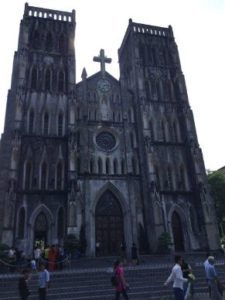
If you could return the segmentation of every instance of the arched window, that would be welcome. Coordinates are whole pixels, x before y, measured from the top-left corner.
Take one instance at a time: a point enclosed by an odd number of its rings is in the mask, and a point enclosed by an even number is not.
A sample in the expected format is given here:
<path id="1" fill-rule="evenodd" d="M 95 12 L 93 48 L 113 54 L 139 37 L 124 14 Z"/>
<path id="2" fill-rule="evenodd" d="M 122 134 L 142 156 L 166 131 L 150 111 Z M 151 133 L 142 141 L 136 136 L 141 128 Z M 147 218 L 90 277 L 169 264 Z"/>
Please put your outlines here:
<path id="1" fill-rule="evenodd" d="M 56 181 L 57 189 L 60 190 L 62 189 L 63 185 L 63 169 L 62 164 L 60 161 L 57 165 Z"/>
<path id="2" fill-rule="evenodd" d="M 49 116 L 47 112 L 45 112 L 43 120 L 43 133 L 44 135 L 48 135 L 49 133 Z"/>
<path id="3" fill-rule="evenodd" d="M 36 90 L 37 88 L 37 68 L 35 67 L 32 68 L 31 79 L 31 89 Z"/>
<path id="4" fill-rule="evenodd" d="M 28 133 L 31 134 L 34 132 L 34 113 L 32 109 L 31 109 L 29 114 L 28 121 Z"/>
<path id="5" fill-rule="evenodd" d="M 59 38 L 59 45 L 58 43 L 59 48 L 59 52 L 64 53 L 66 50 L 66 42 L 64 34 L 61 34 Z"/>
<path id="6" fill-rule="evenodd" d="M 25 172 L 25 189 L 29 189 L 31 188 L 32 178 L 32 166 L 30 162 L 28 162 L 26 163 Z"/>
<path id="7" fill-rule="evenodd" d="M 110 174 L 110 161 L 108 157 L 106 160 L 106 174 Z"/>
<path id="8" fill-rule="evenodd" d="M 64 211 L 62 207 L 61 207 L 58 212 L 58 221 L 57 225 L 58 225 L 57 227 L 58 239 L 62 239 L 64 237 L 65 231 L 65 220 Z"/>
<path id="9" fill-rule="evenodd" d="M 118 164 L 117 159 L 114 159 L 113 164 L 114 174 L 117 174 L 118 172 Z"/>
<path id="10" fill-rule="evenodd" d="M 80 131 L 77 131 L 77 145 L 79 148 L 80 144 Z"/>
<path id="11" fill-rule="evenodd" d="M 47 69 L 45 73 L 45 91 L 51 91 L 51 73 L 50 69 Z"/>
<path id="12" fill-rule="evenodd" d="M 46 37 L 46 47 L 45 47 L 47 51 L 51 51 L 53 48 L 53 38 L 51 32 L 48 32 L 47 36 Z"/>
<path id="13" fill-rule="evenodd" d="M 64 76 L 64 72 L 61 70 L 58 75 L 58 91 L 62 93 L 64 92 L 65 88 L 64 84 L 65 84 Z"/>
<path id="14" fill-rule="evenodd" d="M 23 206 L 20 210 L 19 214 L 18 225 L 18 237 L 19 239 L 23 239 L 24 238 L 25 226 L 25 210 Z"/>
<path id="15" fill-rule="evenodd" d="M 158 80 L 157 83 L 157 91 L 158 99 L 159 101 L 163 101 L 164 99 L 163 98 L 162 85 L 161 80 Z"/>
<path id="16" fill-rule="evenodd" d="M 101 174 L 103 173 L 102 166 L 102 159 L 100 158 L 98 158 L 98 173 Z"/>
<path id="17" fill-rule="evenodd" d="M 147 102 L 148 101 L 150 101 L 150 93 L 149 84 L 147 80 L 145 83 L 146 95 Z"/>
<path id="18" fill-rule="evenodd" d="M 47 166 L 46 162 L 43 162 L 41 168 L 41 189 L 46 189 L 47 187 Z"/>
<path id="19" fill-rule="evenodd" d="M 59 113 L 58 118 L 58 136 L 63 136 L 63 114 L 61 113 Z"/>
<path id="20" fill-rule="evenodd" d="M 123 158 L 121 161 L 121 174 L 125 174 L 125 163 Z"/>
<path id="21" fill-rule="evenodd" d="M 38 31 L 36 30 L 35 29 L 32 40 L 32 45 L 34 49 L 39 49 L 40 47 L 40 36 Z"/>

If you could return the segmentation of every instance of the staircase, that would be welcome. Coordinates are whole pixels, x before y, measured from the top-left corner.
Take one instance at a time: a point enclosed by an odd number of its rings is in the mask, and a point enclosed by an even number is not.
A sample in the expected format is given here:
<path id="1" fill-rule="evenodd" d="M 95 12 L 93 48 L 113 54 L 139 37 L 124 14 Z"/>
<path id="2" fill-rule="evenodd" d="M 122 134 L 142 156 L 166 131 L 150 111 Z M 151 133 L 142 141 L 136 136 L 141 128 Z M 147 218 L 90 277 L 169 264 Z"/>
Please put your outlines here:
<path id="1" fill-rule="evenodd" d="M 105 260 L 84 260 L 79 261 L 69 268 L 51 273 L 51 284 L 48 293 L 48 300 L 58 299 L 85 300 L 114 300 L 114 289 L 111 285 L 110 280 L 112 273 L 111 262 L 109 265 L 109 259 Z M 137 300 L 171 300 L 173 299 L 171 286 L 165 288 L 163 284 L 170 273 L 172 263 L 159 262 L 154 258 L 151 262 L 147 261 L 138 266 L 131 266 L 125 267 L 125 275 L 130 286 L 129 295 L 130 299 Z M 19 274 L 2 274 L 0 277 L 0 300 L 19 300 L 17 285 Z M 195 287 L 196 299 L 207 299 L 207 288 L 201 259 L 200 263 L 192 261 L 193 272 L 196 276 Z M 34 300 L 38 299 L 37 291 L 38 283 L 38 275 L 33 273 L 29 285 L 31 293 L 28 300 Z M 220 261 L 216 266 L 219 276 L 222 280 L 225 279 L 225 274 L 224 261 Z M 98 268 L 94 267 L 97 265 L 101 267 Z"/>

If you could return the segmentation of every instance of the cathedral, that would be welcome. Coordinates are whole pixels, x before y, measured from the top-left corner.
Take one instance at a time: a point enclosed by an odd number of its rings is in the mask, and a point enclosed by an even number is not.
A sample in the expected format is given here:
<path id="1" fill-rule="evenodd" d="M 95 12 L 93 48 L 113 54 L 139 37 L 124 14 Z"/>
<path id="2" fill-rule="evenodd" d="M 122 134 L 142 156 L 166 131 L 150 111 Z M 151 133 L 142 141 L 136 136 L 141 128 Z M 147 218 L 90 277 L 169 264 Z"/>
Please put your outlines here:
<path id="1" fill-rule="evenodd" d="M 130 20 L 118 53 L 120 73 L 119 81 L 106 71 L 107 64 L 111 62 L 102 48 L 98 54 L 94 53 L 94 62 L 99 64 L 100 71 L 88 77 L 84 67 L 80 83 L 76 81 L 75 35 L 76 23 L 75 11 L 69 12 L 59 11 L 35 7 L 25 4 L 24 14 L 20 24 L 18 48 L 14 56 L 11 84 L 8 94 L 4 130 L 1 138 L 0 151 L 0 241 L 9 246 L 14 246 L 28 254 L 37 243 L 63 245 L 69 234 L 86 240 L 86 255 L 93 256 L 118 255 L 122 243 L 129 249 L 134 241 L 141 253 L 158 253 L 161 237 L 169 236 L 171 240 L 170 248 L 175 251 L 215 250 L 219 248 L 219 237 L 213 199 L 210 194 L 201 150 L 198 143 L 193 115 L 189 104 L 185 81 L 182 71 L 177 47 L 171 25 L 167 28 L 137 23 Z"/>

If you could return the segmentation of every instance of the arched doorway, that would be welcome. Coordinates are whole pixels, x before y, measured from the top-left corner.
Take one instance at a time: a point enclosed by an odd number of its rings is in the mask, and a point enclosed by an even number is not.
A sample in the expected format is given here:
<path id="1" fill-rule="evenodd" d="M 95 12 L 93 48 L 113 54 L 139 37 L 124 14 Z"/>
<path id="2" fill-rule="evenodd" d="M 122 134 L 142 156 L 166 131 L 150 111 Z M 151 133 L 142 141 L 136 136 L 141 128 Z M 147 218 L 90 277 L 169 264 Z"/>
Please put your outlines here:
<path id="1" fill-rule="evenodd" d="M 45 215 L 42 211 L 37 217 L 35 221 L 34 230 L 34 247 L 37 246 L 44 247 L 45 243 L 46 245 L 47 243 L 48 223 Z"/>
<path id="2" fill-rule="evenodd" d="M 172 216 L 172 227 L 174 243 L 175 251 L 184 251 L 184 241 L 183 234 L 182 225 L 180 217 L 177 212 L 174 212 Z"/>
<path id="3" fill-rule="evenodd" d="M 118 255 L 120 252 L 120 246 L 124 239 L 123 216 L 121 206 L 119 202 L 115 196 L 111 191 L 107 190 L 100 198 L 96 207 L 95 215 L 96 241 L 96 255 L 102 255 L 100 256 L 109 255 Z"/>

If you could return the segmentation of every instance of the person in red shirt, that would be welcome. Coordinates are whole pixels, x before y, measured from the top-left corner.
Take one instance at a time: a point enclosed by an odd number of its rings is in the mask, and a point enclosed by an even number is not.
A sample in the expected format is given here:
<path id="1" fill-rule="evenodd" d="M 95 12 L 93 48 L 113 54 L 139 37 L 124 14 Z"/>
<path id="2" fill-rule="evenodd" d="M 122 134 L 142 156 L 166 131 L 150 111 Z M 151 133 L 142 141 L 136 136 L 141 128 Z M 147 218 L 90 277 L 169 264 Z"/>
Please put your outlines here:
<path id="1" fill-rule="evenodd" d="M 127 290 L 129 287 L 128 283 L 126 281 L 124 274 L 124 270 L 122 262 L 119 260 L 117 260 L 114 264 L 114 271 L 116 278 L 117 283 L 115 287 L 116 290 L 115 299 L 116 300 L 120 299 L 120 295 L 122 294 L 124 299 L 128 300 L 129 299 L 127 294 Z"/>

